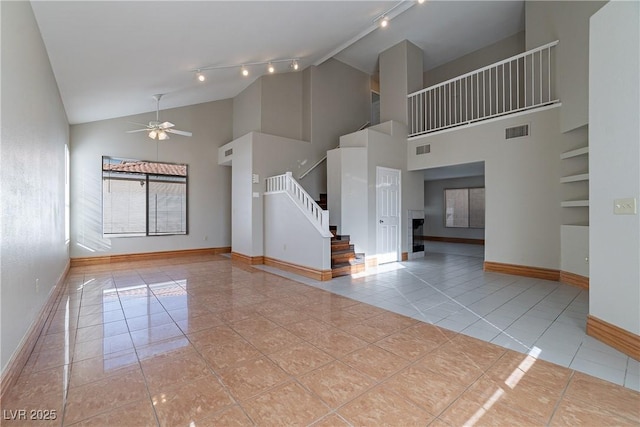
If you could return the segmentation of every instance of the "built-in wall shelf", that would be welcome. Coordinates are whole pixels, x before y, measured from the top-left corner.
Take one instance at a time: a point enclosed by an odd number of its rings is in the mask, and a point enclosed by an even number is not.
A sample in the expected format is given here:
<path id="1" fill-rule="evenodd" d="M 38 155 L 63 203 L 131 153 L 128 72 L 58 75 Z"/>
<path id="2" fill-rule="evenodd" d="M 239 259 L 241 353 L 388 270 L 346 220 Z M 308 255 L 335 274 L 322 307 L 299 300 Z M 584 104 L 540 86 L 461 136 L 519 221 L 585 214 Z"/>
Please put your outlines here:
<path id="1" fill-rule="evenodd" d="M 564 177 L 561 178 L 560 182 L 563 183 L 567 183 L 583 181 L 588 181 L 589 179 L 589 174 L 587 173 L 583 173 L 581 174 L 577 174 Z"/>
<path id="2" fill-rule="evenodd" d="M 583 147 L 566 152 L 561 154 L 561 158 L 562 160 L 588 154 L 589 150 L 588 146 L 584 147 Z"/>
<path id="3" fill-rule="evenodd" d="M 588 207 L 589 205 L 589 200 L 568 200 L 570 201 L 565 201 L 561 202 L 561 207 L 565 208 L 582 207 Z"/>

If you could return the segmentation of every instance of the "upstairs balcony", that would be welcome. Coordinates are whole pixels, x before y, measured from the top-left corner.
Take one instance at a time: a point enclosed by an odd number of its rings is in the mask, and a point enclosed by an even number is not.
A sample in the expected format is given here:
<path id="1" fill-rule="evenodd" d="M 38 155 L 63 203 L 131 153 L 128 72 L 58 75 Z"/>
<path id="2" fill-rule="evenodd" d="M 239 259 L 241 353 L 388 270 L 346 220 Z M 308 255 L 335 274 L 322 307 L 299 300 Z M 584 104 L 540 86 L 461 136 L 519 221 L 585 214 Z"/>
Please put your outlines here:
<path id="1" fill-rule="evenodd" d="M 421 90 L 408 95 L 408 109 L 409 139 L 430 133 L 556 103 L 558 102 L 555 85 L 555 47 L 558 41 L 550 43 Z"/>

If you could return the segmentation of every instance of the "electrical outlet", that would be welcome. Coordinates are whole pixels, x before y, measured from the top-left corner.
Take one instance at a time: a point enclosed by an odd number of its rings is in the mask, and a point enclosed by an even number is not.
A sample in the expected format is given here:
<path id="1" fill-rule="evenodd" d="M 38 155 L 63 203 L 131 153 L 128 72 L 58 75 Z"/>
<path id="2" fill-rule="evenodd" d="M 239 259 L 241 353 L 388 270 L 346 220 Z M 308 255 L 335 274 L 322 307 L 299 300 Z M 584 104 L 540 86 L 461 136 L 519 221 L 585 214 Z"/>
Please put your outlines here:
<path id="1" fill-rule="evenodd" d="M 614 199 L 614 214 L 619 215 L 633 215 L 637 214 L 637 205 L 636 198 L 625 198 L 621 199 Z"/>

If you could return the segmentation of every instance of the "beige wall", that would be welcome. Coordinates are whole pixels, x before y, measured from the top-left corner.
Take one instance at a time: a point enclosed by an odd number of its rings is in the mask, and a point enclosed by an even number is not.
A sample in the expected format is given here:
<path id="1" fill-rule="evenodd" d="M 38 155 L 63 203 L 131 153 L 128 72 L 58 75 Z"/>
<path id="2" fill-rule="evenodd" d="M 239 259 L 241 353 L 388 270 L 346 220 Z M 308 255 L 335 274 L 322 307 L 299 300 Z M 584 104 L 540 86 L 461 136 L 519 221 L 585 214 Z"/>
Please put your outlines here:
<path id="1" fill-rule="evenodd" d="M 475 70 L 518 54 L 525 51 L 525 32 L 520 32 L 511 36 L 478 50 L 463 56 L 450 62 L 424 72 L 424 87 L 428 87 Z"/>
<path id="2" fill-rule="evenodd" d="M 557 90 L 558 96 L 563 105 L 560 113 L 561 129 L 564 132 L 580 127 L 588 123 L 588 110 L 589 100 L 588 96 L 589 36 L 589 18 L 607 2 L 601 1 L 526 1 L 525 8 L 526 49 L 529 50 L 556 40 L 561 40 L 556 49 L 556 62 Z"/>
<path id="3" fill-rule="evenodd" d="M 217 148 L 232 139 L 232 100 L 224 100 L 160 111 L 160 118 L 175 122 L 176 128 L 194 132 L 192 138 L 173 135 L 166 141 L 150 140 L 145 133 L 125 133 L 134 127 L 130 122 L 145 123 L 155 118 L 155 112 L 71 126 L 71 182 L 72 202 L 71 257 L 83 257 L 216 247 L 230 246 L 230 170 L 217 164 Z M 103 238 L 101 220 L 101 159 L 103 155 L 134 159 L 163 161 L 188 164 L 189 168 L 189 234 L 180 236 L 136 237 L 126 238 Z"/>
<path id="4" fill-rule="evenodd" d="M 48 298 L 56 282 L 65 270 L 68 260 L 68 249 L 65 238 L 65 146 L 69 139 L 69 127 L 57 86 L 30 4 L 26 2 L 0 2 L 2 51 L 1 97 L 2 109 L 0 181 L 2 188 L 0 199 L 1 232 L 0 247 L 0 280 L 1 344 L 0 363 L 3 372 Z"/>

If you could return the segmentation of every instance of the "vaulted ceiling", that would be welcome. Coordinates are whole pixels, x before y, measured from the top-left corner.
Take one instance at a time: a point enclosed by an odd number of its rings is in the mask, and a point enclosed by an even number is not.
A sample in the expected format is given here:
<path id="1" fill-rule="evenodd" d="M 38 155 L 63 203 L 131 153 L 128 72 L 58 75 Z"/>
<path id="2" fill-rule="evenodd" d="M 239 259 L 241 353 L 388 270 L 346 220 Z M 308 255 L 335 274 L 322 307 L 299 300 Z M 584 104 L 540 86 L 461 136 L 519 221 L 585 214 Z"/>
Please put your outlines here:
<path id="1" fill-rule="evenodd" d="M 376 73 L 378 54 L 406 38 L 424 50 L 424 66 L 427 70 L 497 41 L 524 29 L 524 1 L 427 1 L 422 4 L 412 1 L 323 1 L 301 0 L 290 1 L 32 1 L 33 10 L 44 41 L 70 123 L 75 124 L 151 111 L 156 109 L 152 94 L 164 93 L 161 108 L 175 107 L 234 97 L 267 70 L 265 66 L 248 67 L 251 73 L 248 77 L 241 76 L 238 67 L 206 71 L 206 82 L 197 82 L 193 70 L 207 66 L 234 65 L 288 58 L 299 58 L 300 69 L 319 64 L 332 57 L 370 74 Z M 393 18 L 387 28 L 379 28 L 375 19 L 386 12 Z M 287 63 L 275 64 L 279 72 L 290 71 Z"/>

